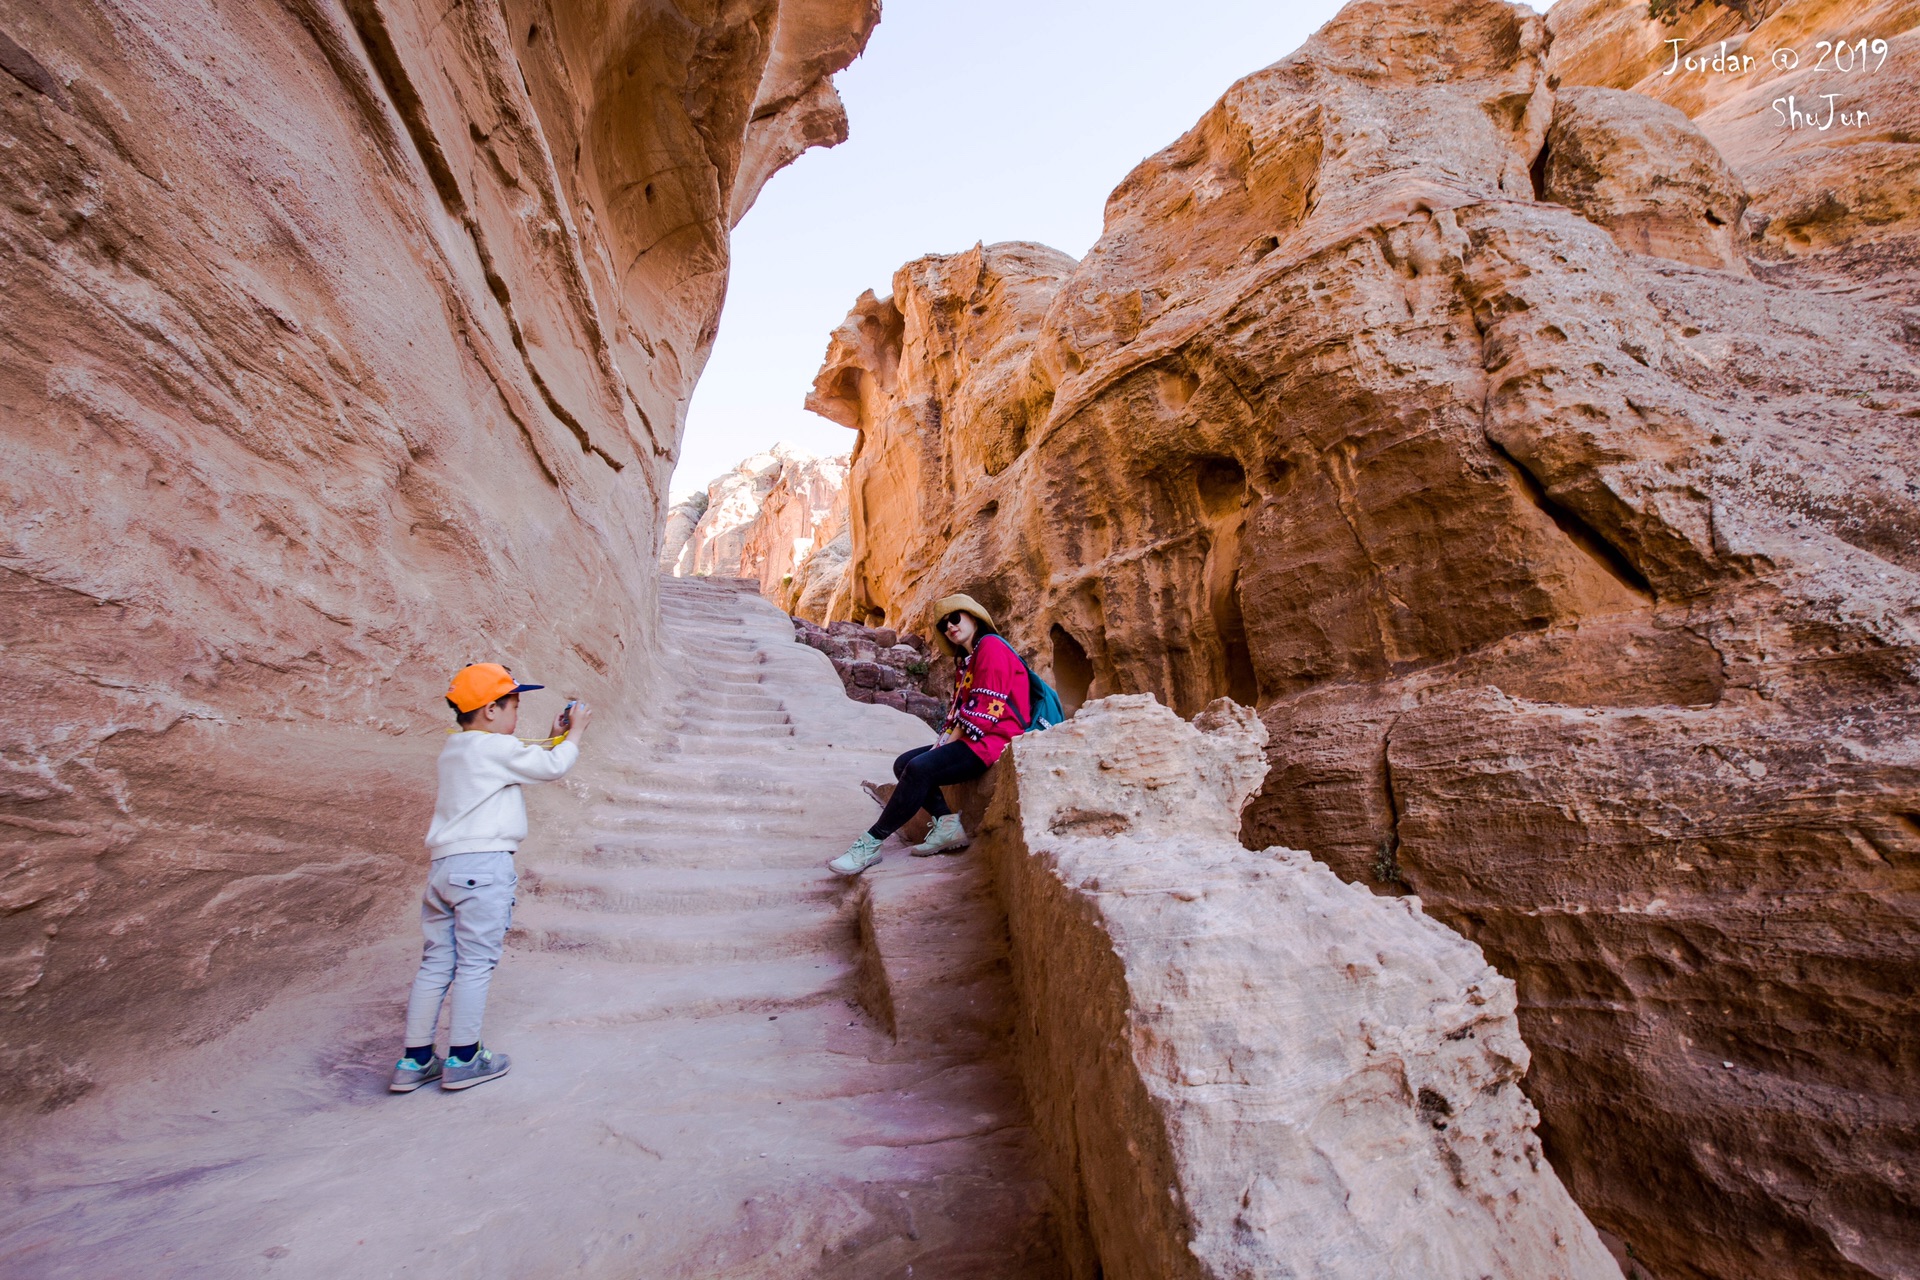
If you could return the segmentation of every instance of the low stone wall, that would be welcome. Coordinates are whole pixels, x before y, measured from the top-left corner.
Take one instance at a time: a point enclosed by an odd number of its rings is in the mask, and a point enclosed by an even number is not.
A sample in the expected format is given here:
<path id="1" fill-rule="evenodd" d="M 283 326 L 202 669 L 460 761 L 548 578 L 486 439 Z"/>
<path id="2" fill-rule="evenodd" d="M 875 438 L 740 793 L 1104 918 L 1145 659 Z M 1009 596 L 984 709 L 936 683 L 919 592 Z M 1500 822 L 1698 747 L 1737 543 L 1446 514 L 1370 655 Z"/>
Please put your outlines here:
<path id="1" fill-rule="evenodd" d="M 842 621 L 822 627 L 803 618 L 793 617 L 795 639 L 827 654 L 851 698 L 861 702 L 888 706 L 911 713 L 938 729 L 945 717 L 952 686 L 952 661 L 930 654 L 927 642 L 919 636 Z"/>
<path id="2" fill-rule="evenodd" d="M 1246 851 L 1236 839 L 1243 806 L 1265 776 L 1265 731 L 1250 711 L 1222 698 L 1188 725 L 1146 694 L 1090 702 L 1067 725 L 1019 739 L 996 773 L 993 802 L 974 847 L 987 857 L 1007 913 L 1016 1004 L 1014 1044 L 1073 1276 L 1111 1280 L 1241 1276 L 1414 1277 L 1431 1280 L 1618 1278 L 1620 1271 L 1541 1153 L 1534 1109 L 1519 1087 L 1529 1060 L 1515 1021 L 1515 992 L 1472 944 L 1425 915 L 1417 898 L 1378 898 L 1295 850 Z"/>

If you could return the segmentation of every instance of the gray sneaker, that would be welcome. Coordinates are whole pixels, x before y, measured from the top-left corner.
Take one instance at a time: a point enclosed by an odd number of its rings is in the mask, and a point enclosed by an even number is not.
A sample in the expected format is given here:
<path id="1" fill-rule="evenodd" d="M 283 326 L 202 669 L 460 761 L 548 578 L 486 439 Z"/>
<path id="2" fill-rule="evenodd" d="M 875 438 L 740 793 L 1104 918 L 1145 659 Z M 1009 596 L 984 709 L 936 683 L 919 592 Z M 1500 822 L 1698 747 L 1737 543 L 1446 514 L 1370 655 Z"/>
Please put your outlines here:
<path id="1" fill-rule="evenodd" d="M 442 1090 L 455 1090 L 467 1088 L 490 1079 L 506 1074 L 510 1067 L 510 1058 L 503 1054 L 497 1054 L 482 1046 L 465 1065 L 454 1061 L 447 1061 L 441 1083 Z"/>
<path id="2" fill-rule="evenodd" d="M 402 1058 L 396 1064 L 389 1086 L 391 1092 L 400 1093 L 411 1092 L 441 1077 L 443 1072 L 443 1059 L 430 1054 L 424 1065 L 410 1058 Z"/>

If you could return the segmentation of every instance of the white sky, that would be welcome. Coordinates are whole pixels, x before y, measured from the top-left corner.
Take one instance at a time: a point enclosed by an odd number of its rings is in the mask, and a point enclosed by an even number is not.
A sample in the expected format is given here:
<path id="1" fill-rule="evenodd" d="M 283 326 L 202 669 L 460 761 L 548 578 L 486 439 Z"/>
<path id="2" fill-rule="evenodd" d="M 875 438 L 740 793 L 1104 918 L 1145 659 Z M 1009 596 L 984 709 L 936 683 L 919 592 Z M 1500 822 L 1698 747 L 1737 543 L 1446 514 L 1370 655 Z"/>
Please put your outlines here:
<path id="1" fill-rule="evenodd" d="M 821 455 L 851 451 L 855 434 L 801 408 L 829 338 L 863 289 L 886 297 L 896 268 L 926 253 L 963 251 L 977 241 L 1036 240 L 1080 257 L 1097 240 L 1105 198 L 1135 164 L 1183 134 L 1238 78 L 1287 56 L 1340 8 L 1339 0 L 1161 0 L 885 0 L 884 15 L 863 56 L 835 78 L 850 119 L 850 139 L 839 147 L 810 151 L 772 179 L 733 236 L 732 278 L 714 352 L 698 385 L 671 490 L 676 498 L 703 486 L 744 458 L 780 440 Z"/>

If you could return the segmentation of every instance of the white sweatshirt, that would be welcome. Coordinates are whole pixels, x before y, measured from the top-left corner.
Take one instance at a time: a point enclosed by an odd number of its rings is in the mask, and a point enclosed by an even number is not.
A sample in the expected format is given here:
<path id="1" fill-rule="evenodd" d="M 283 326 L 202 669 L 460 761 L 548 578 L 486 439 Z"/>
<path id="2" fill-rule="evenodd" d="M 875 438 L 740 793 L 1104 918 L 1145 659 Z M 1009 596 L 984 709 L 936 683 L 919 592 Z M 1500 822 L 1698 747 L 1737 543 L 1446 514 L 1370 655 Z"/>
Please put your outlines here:
<path id="1" fill-rule="evenodd" d="M 556 780 L 577 762 L 579 748 L 569 740 L 551 748 L 522 742 L 512 735 L 480 731 L 463 731 L 450 736 L 438 760 L 439 786 L 435 811 L 426 839 L 432 860 L 467 852 L 514 851 L 527 833 L 527 817 L 520 783 Z"/>

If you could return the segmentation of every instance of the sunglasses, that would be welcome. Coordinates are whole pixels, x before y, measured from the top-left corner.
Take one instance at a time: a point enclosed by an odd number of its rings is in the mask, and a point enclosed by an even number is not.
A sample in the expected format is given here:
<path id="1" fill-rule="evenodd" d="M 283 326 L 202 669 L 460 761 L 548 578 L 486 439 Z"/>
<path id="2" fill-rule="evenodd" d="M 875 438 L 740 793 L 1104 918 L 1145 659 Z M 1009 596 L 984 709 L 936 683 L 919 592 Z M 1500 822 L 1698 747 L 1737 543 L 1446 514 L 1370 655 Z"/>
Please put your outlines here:
<path id="1" fill-rule="evenodd" d="M 954 611 L 941 620 L 940 626 L 944 630 L 958 625 L 962 618 L 969 616 L 962 611 Z"/>

